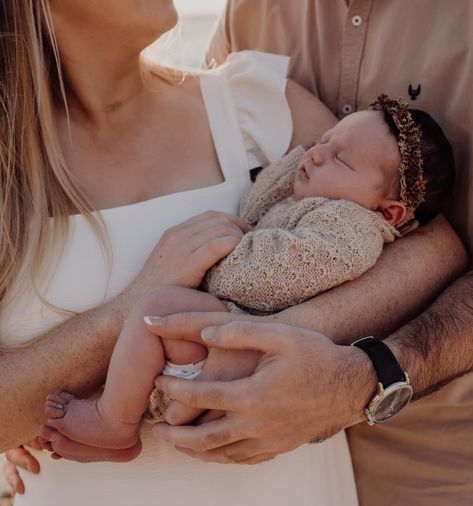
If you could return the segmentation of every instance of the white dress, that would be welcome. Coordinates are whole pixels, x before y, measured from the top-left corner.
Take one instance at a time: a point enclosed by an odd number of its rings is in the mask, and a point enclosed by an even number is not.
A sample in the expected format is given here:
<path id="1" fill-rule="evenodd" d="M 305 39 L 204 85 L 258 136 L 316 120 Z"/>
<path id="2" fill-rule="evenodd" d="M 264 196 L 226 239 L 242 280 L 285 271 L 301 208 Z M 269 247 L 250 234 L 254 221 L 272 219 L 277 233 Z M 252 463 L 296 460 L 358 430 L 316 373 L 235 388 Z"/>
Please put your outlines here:
<path id="1" fill-rule="evenodd" d="M 108 284 L 106 262 L 92 230 L 81 216 L 71 216 L 71 233 L 52 278 L 44 289 L 47 301 L 75 312 L 85 311 L 116 296 L 133 280 L 162 234 L 167 228 L 209 209 L 236 213 L 240 197 L 250 186 L 249 169 L 276 160 L 287 150 L 292 132 L 291 116 L 284 94 L 288 58 L 252 52 L 231 55 L 226 65 L 201 76 L 201 88 L 216 149 L 225 181 L 215 186 L 173 194 L 130 205 L 104 210 L 102 214 L 109 233 L 113 252 L 113 261 Z M 226 465 L 206 463 L 184 456 L 167 443 L 157 441 L 146 425 L 142 432 L 143 451 L 137 459 L 127 464 L 107 463 L 79 464 L 63 460 L 53 461 L 47 452 L 34 452 L 41 464 L 40 476 L 23 473 L 27 494 L 15 498 L 15 506 L 79 506 L 102 505 L 121 506 L 140 505 L 205 506 L 221 504 L 228 506 L 286 506 L 294 502 L 301 506 L 355 506 L 357 502 L 350 456 L 344 432 L 321 444 L 305 445 L 270 462 L 254 466 Z M 65 320 L 67 316 L 56 312 L 41 303 L 32 292 L 19 301 L 14 315 L 5 323 L 13 345 L 24 342 Z"/>

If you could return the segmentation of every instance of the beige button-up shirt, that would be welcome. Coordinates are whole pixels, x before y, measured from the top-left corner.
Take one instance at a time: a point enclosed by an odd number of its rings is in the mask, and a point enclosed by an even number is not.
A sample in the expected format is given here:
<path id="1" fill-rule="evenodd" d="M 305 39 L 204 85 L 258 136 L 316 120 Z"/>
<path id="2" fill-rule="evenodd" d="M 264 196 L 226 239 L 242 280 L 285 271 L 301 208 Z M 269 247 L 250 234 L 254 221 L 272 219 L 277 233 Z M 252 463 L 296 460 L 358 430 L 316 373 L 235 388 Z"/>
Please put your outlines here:
<path id="1" fill-rule="evenodd" d="M 246 49 L 254 49 L 291 56 L 290 76 L 315 94 L 340 117 L 367 106 L 381 93 L 403 97 L 414 108 L 426 110 L 439 122 L 454 148 L 457 166 L 457 180 L 453 198 L 446 215 L 473 253 L 473 0 L 230 0 L 209 49 L 207 61 L 214 59 L 220 64 L 230 52 Z M 411 405 L 400 417 L 382 426 L 370 427 L 363 424 L 349 431 L 349 435 L 361 506 L 473 506 L 473 373 L 454 381 L 440 391 Z"/>

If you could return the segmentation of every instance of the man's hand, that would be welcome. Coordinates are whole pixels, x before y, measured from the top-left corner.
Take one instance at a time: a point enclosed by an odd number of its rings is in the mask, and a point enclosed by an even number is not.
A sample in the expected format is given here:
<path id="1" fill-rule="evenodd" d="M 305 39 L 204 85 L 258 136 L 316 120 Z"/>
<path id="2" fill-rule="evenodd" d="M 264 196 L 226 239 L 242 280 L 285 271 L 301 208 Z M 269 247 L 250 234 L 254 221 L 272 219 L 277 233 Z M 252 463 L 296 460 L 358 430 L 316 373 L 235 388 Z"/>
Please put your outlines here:
<path id="1" fill-rule="evenodd" d="M 157 379 L 157 385 L 171 397 L 190 407 L 225 411 L 225 415 L 220 419 L 202 423 L 196 426 L 171 426 L 165 423 L 157 424 L 154 429 L 156 436 L 168 441 L 187 454 L 208 461 L 252 464 L 268 460 L 310 441 L 322 441 L 339 431 L 364 419 L 363 409 L 375 390 L 376 378 L 370 361 L 363 352 L 355 348 L 335 345 L 327 338 L 315 332 L 279 324 L 258 323 L 238 321 L 225 323 L 232 319 L 231 315 L 214 313 L 195 313 L 164 317 L 155 331 L 164 337 L 199 341 L 210 347 L 238 350 L 254 350 L 262 353 L 262 357 L 253 375 L 233 381 L 205 381 L 191 382 L 163 375 Z"/>
<path id="2" fill-rule="evenodd" d="M 252 351 L 245 351 L 225 350 L 217 348 L 210 349 L 202 372 L 195 381 L 228 381 L 248 376 L 253 373 L 260 359 L 260 354 Z M 188 424 L 197 419 L 206 410 L 194 408 L 191 408 L 177 401 L 171 401 L 164 414 L 165 421 L 172 425 L 183 425 Z M 215 419 L 221 417 L 221 412 L 216 411 L 212 411 L 205 414 L 205 420 Z"/>

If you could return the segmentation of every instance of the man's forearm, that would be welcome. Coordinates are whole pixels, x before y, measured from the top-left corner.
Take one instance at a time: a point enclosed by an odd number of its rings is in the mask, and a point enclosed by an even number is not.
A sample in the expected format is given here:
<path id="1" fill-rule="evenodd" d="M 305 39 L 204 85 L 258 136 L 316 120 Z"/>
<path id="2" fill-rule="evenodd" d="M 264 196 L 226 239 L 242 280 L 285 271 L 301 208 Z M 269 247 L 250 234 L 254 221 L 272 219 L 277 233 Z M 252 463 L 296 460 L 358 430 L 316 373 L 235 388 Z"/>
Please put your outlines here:
<path id="1" fill-rule="evenodd" d="M 56 388 L 64 389 L 80 395 L 90 394 L 100 386 L 104 379 L 112 351 L 121 326 L 121 315 L 114 305 L 106 305 L 77 316 L 34 340 L 31 344 L 1 353 L 0 358 L 0 404 L 2 408 L 0 419 L 0 453 L 36 437 L 38 428 L 43 420 L 43 408 L 46 395 Z"/>
<path id="2" fill-rule="evenodd" d="M 468 258 L 460 241 L 446 220 L 441 216 L 418 231 L 396 242 L 386 248 L 376 265 L 361 277 L 352 282 L 346 283 L 320 295 L 309 301 L 266 318 L 265 319 L 310 328 L 330 337 L 336 343 L 347 344 L 360 337 L 371 335 L 382 338 L 386 337 L 426 309 L 444 289 L 467 270 Z"/>
<path id="3" fill-rule="evenodd" d="M 455 378 L 473 370 L 473 270 L 452 285 L 421 315 L 404 326 L 385 340 L 395 353 L 403 368 L 410 373 L 416 398 L 429 394 Z"/>

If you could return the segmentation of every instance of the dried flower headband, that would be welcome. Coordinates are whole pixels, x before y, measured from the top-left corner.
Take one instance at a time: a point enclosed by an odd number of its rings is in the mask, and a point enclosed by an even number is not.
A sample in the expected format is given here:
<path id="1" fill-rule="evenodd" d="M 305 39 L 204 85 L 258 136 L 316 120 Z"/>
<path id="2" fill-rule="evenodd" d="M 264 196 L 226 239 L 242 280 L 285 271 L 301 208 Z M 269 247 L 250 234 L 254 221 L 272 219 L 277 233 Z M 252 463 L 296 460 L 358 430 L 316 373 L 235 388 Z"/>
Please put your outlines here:
<path id="1" fill-rule="evenodd" d="M 426 196 L 426 182 L 423 176 L 423 160 L 421 150 L 421 140 L 422 130 L 420 126 L 415 123 L 408 109 L 408 104 L 399 98 L 391 98 L 384 94 L 378 97 L 375 102 L 370 105 L 370 109 L 383 111 L 387 113 L 392 119 L 399 131 L 398 144 L 401 156 L 401 161 L 399 169 L 400 177 L 400 200 L 407 206 L 407 211 L 406 222 L 414 218 L 414 213 L 420 204 L 424 203 Z"/>

